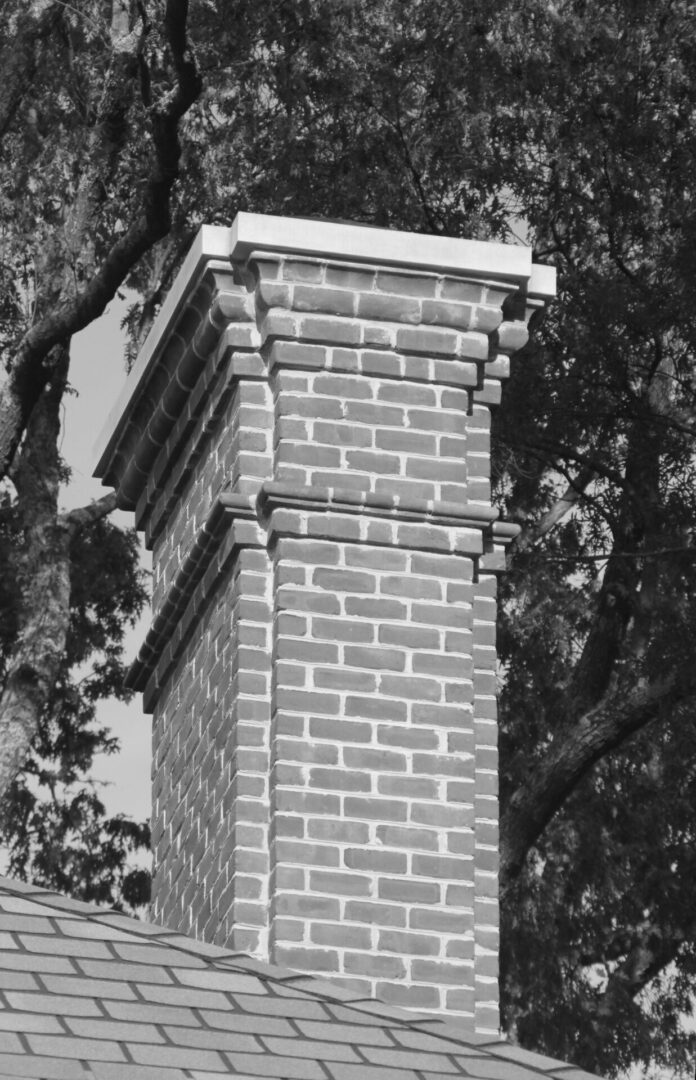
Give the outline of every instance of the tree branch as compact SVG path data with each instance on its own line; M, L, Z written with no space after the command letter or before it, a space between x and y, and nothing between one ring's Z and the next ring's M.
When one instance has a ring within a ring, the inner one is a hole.
M528 550L552 531L573 509L584 494L587 487L594 477L594 471L590 468L585 468L567 487L563 493L535 525L524 528L513 542L512 549L516 552L523 552Z
M625 1009L646 986L670 964L674 961L687 938L686 930L679 928L667 928L646 922L640 935L635 937L628 953L609 976L605 989L595 1009L596 1018L606 1023L625 1013Z
M202 84L186 36L187 0L168 0L164 25L175 75L175 86L152 104L150 111L153 152L149 173L145 179L140 205L134 219L123 236L115 241L85 287L76 295L56 305L26 333L17 350L10 375L0 392L0 477L6 474L16 451L32 410L55 365L52 350L99 316L137 262L170 228L170 196L179 172L180 147L178 129L179 121L199 96Z
M514 792L504 810L501 822L501 898L504 898L521 870L527 854L555 814L582 779L598 761L620 745L631 735L665 713L694 707L696 703L696 673L685 673L681 680L674 674L648 685L641 681L625 694L618 689L609 700L604 700L584 714L570 729L566 727L553 741L543 760L526 776L524 784Z
M59 516L59 522L70 531L71 536L81 529L102 519L114 511L117 507L117 501L115 491L103 496L98 500L80 508L74 509Z

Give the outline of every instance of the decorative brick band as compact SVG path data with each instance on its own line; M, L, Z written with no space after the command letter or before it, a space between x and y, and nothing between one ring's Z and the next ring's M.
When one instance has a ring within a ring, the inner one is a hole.
M126 681L127 688L137 691L145 691L151 675L157 671L157 684L162 684L172 666L176 663L193 623L201 618L208 598L217 578L241 546L262 547L263 541L256 526L256 511L250 498L223 491L217 498L205 523L196 537L169 590L165 601L159 609L136 660L130 667ZM253 523L251 528L240 527L240 522ZM152 698L155 688L149 688L148 698Z

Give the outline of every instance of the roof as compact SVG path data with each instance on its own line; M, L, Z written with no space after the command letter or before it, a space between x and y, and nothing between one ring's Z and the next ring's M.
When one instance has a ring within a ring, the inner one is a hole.
M457 1024L367 1000L336 986L195 940L108 909L94 907L24 883L0 877L0 1077L72 1080L210 1080L228 1075L241 1080L451 1080L454 1076L487 1080L591 1080L583 1071L484 1036L463 1036Z

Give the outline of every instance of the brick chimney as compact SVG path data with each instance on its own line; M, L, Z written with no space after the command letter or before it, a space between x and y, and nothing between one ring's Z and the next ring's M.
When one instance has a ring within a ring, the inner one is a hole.
M129 680L154 716L154 914L176 930L330 979L388 1002L463 1017L466 1030L494 1033L498 1030L497 803L495 589L513 527L499 523L489 500L489 420L512 354L527 340L527 316L554 294L553 270L531 265L529 249L317 221L239 214L231 228L202 228L141 353L101 442L98 473L134 514L154 557L153 623Z

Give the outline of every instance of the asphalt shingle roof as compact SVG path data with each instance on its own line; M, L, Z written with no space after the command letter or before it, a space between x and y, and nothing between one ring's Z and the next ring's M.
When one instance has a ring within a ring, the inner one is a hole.
M337 986L190 939L166 929L6 878L0 878L0 1077L71 1080L211 1080L227 1075L242 1080L450 1080L459 1076L481 1080L592 1080L583 1071L484 1036L462 1036L456 1024L357 997Z

